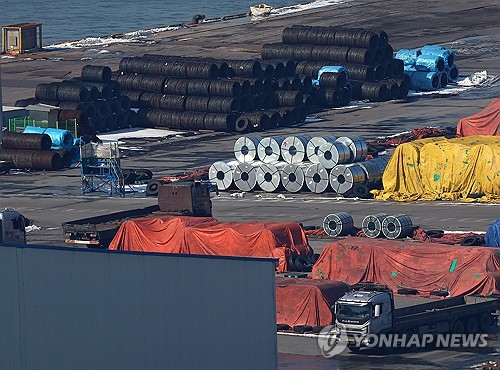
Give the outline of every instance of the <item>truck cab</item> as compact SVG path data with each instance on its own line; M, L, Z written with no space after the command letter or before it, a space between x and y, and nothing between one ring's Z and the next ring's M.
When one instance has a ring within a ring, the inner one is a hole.
M373 291L353 290L347 293L335 303L336 325L344 329L348 337L365 337L369 334L377 334L391 330L393 326L393 312L394 312L392 291Z
M25 228L26 224L25 219L20 213L14 210L10 209L5 209L4 211L0 211L0 243L26 244L26 235Z

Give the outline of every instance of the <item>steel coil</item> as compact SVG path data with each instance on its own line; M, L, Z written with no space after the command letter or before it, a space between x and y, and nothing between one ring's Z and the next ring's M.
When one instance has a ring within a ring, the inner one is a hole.
M304 168L311 164L301 163L303 164L286 164L281 171L281 181L284 188L288 191L292 193L296 193L302 190L304 186L305 180Z
M349 161L352 162L364 161L368 153L368 148L366 143L361 137L357 136L342 136L344 137L339 137L336 141L341 143L345 145L349 148L350 152L350 156Z
M413 226L411 218L405 214L396 214L398 215L388 216L383 220L382 225L382 231L385 237L389 239L395 239L402 238L413 235Z
M241 116L242 117L247 119L249 123L250 129L250 130L255 131L260 131L269 129L271 126L271 121L270 117L266 114L262 112L248 112Z
M52 141L49 135L43 134L28 134L5 131L3 134L3 138L1 143L1 147L5 149L18 149L25 150L29 149L36 150L48 150L52 145Z
M282 162L278 162L274 163L261 163L257 168L257 183L262 190L266 192L274 192L280 187L281 181L280 171L286 164Z
M334 142L328 142L318 147L317 157L320 164L327 169L331 169L338 165L338 164L347 163L350 161L350 153L349 149L345 144L341 142L336 141Z
M209 181L216 184L219 190L226 190L230 188L233 183L233 172L239 162L235 161L230 161L219 161L215 162L210 166L209 171Z
M306 184L310 191L318 194L324 192L328 188L329 182L329 175L327 169L320 164L311 164L305 168L305 180Z
M255 161L253 162L247 162L239 163L235 168L233 172L233 180L236 186L239 190L247 192L251 191L255 188L257 181L257 177L256 173L257 169L261 163L260 161Z
M354 232L354 222L351 215L345 212L340 212L338 213L330 214L325 217L322 225L324 230L326 234L333 237L342 236L346 236Z
M86 65L82 67L81 76L82 81L97 82L108 82L111 80L112 72L109 66L100 66Z
M255 160L257 157L257 148L259 144L262 139L260 136L242 136L236 140L233 150L236 159L240 162L249 162Z
M309 161L315 164L320 163L318 155L319 149L320 146L324 144L336 142L334 141L337 139L335 136L329 135L324 135L326 136L317 137L313 137L309 140L307 145L306 150L307 157Z
M13 163L13 167L19 169L43 170L56 171L62 169L62 158L58 152L49 150L22 150L0 149L0 160L8 161Z
M271 137L265 137L261 139L258 145L257 149L257 153L259 158L262 162L267 163L278 162L281 158L281 146L283 142L284 138L277 136Z
M380 214L369 215L364 218L362 222L362 229L365 235L369 238L377 238L383 236L382 227L383 220L388 216L384 213L378 213Z
M311 137L308 135L298 135L296 136L292 136L286 137L283 141L281 145L281 155L284 161L288 163L299 163L303 162L306 158L306 151L307 145Z
M60 101L86 102L89 100L90 94L89 90L84 86L69 82L61 82L57 90L57 100Z
M338 165L333 168L330 173L329 181L333 191L339 194L343 195L351 191L355 184L364 184L366 181L366 176L364 170L357 164L350 164L348 165Z

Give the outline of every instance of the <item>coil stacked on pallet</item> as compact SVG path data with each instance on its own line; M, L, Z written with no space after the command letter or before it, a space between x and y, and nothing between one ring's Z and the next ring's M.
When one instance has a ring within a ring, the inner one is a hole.
M220 161L216 162L210 167L209 174L210 181L214 182L220 190L229 190L235 188L246 192L259 188L267 192L284 190L292 193L296 193L306 189L312 192L319 194L329 190L345 197L353 196L363 198L369 197L371 189L380 188L382 184L381 179L388 161L384 156L367 160L368 149L366 144L362 138L355 136L337 138L329 134L323 137L312 137L308 135L299 135L286 137L276 136L269 137L251 136L242 136L234 143L234 156L237 160Z
M190 130L209 130L235 132L263 131L281 126L287 126L304 121L312 106L312 98L307 94L312 88L312 79L302 79L295 75L295 63L288 61L230 60L146 54L142 57L123 58L120 63L120 67L114 78L123 87L123 94L130 98L133 108L139 108L139 124L146 127L157 126Z
M351 97L355 99L367 99L371 101L383 101L393 99L400 99L407 96L409 88L409 82L404 73L404 66L401 60L393 58L393 49L388 42L388 34L382 30L375 31L363 29L353 29L337 27L327 27L294 25L283 29L282 43L264 44L262 48L261 55L264 60L284 58L293 60L297 62L296 70L299 75L311 77L317 82L318 86L313 94L317 105L324 107L337 107L345 104ZM340 71L327 71L323 76L319 73L325 66L342 66L347 73L348 82Z
M38 84L35 91L35 98L18 100L15 106L26 106L31 104L42 103L57 106L61 109L58 116L58 121L63 121L76 118L77 126L77 136L99 133L135 126L136 118L136 113L130 110L130 99L126 96L122 96L120 86L116 81L112 81L112 70L106 66L85 65L82 69L80 77L60 82Z

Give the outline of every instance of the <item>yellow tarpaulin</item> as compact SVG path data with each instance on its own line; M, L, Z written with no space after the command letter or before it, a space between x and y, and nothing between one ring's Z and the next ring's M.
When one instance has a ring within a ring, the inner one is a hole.
M375 199L388 199L400 201L425 200L452 200L469 201L500 202L500 138L489 136L471 136L449 140L442 137L426 139L403 144L397 147L383 175L384 191L374 191Z

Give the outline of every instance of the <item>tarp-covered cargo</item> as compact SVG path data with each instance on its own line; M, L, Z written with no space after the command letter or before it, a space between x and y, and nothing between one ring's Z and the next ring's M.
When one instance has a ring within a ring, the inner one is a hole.
M457 125L457 136L464 136L485 135L500 136L500 98L496 98L486 107L478 113L468 117L462 118Z
M328 279L338 281L344 281L352 285L361 282L370 282L388 285L395 292L400 288L417 289L421 295L429 295L431 291L448 291L451 296L472 295L481 295L486 296L500 293L500 249L488 247L469 247L431 243L418 243L389 240L384 240L356 238L347 238L327 245L313 268L312 274L315 279Z
M448 140L442 137L425 139L399 145L396 149L387 166L383 176L384 191L373 191L377 199L390 199L399 201L428 200L444 200L479 201L500 202L500 137L486 136L471 136L469 137L452 139Z
M500 218L498 218L493 224L488 227L486 234L486 246L493 247L500 247Z
M299 325L322 326L331 325L334 320L334 315L331 308L334 303L349 290L349 286L345 282L294 278L286 278L276 277L276 298L277 324L286 324L292 327Z
M207 217L185 217L162 216L163 217L143 218L126 221L120 227L116 235L110 244L109 249L118 250L169 253L260 257L278 258L279 260L278 272L284 272L288 271L287 257L292 253L300 254L305 256L313 252L308 244L306 235L300 225L296 223L220 223L216 219Z

